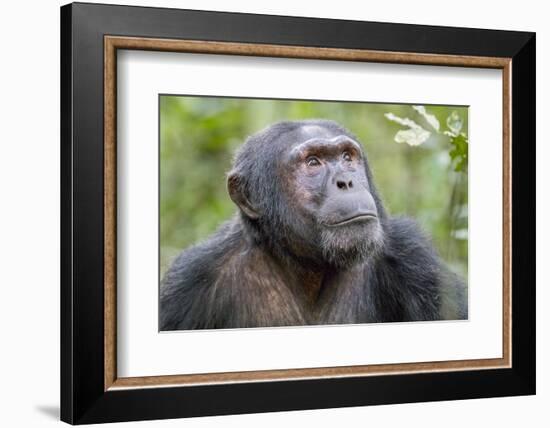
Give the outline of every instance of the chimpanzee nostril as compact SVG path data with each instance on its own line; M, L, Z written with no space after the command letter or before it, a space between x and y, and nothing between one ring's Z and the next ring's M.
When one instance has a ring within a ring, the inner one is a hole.
M353 187L353 184L351 180L347 182L346 181L338 180L336 182L338 189L345 190L349 189Z

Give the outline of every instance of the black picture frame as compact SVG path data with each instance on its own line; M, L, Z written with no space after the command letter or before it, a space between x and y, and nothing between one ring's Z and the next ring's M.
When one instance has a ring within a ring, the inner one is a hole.
M535 394L535 37L535 33L245 14L76 3L61 7L61 420L77 424L355 406ZM432 54L512 58L511 108L512 202L512 368L298 380L151 388L104 390L104 146L104 35L354 49Z

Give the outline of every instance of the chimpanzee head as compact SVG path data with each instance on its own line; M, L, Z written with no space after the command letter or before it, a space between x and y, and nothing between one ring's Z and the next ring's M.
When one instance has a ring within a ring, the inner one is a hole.
M335 122L322 120L277 123L248 138L236 156L233 169L228 176L228 189L230 196L240 210L245 226L258 243L263 243L281 255L296 257L303 261L340 267L348 266L377 254L384 244L384 227L386 214L375 188L365 154L355 137Z

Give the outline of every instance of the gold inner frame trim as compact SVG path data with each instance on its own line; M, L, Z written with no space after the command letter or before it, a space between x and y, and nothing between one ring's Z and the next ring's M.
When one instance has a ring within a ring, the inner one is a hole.
M511 58L429 54L279 45L145 38L134 37L104 36L104 386L105 390L151 387L184 386L211 384L349 377L414 373L507 368L511 367L511 330L512 326L511 303L511 192L512 176L511 153ZM116 223L116 176L116 115L117 49L156 51L308 59L451 66L501 69L503 85L503 310L502 332L503 336L502 358L351 366L253 371L117 378L116 355Z

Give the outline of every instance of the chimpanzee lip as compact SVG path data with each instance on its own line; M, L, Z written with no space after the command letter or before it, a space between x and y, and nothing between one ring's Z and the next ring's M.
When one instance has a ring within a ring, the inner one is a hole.
M362 212L364 213L359 213L340 221L332 223L325 223L326 226L331 227L337 227L347 225L356 222L371 219L377 218L377 214L374 212Z

